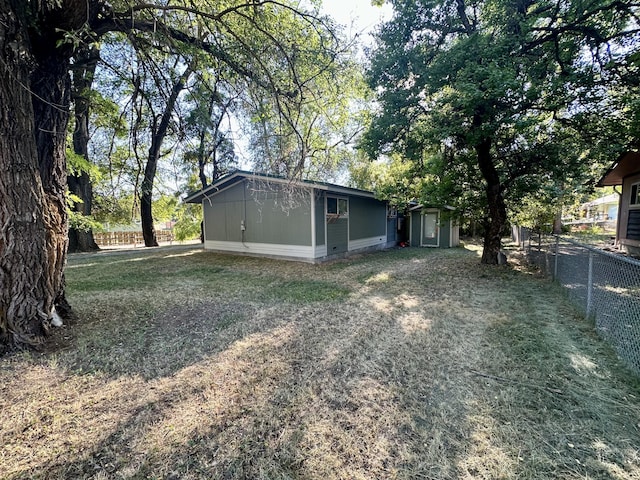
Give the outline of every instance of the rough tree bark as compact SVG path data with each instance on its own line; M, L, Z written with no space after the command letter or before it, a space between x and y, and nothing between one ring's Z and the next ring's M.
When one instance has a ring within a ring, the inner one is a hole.
M85 42L90 43L108 32L147 32L191 46L206 52L252 83L280 98L296 99L303 84L284 89L262 79L266 70L257 72L244 65L242 50L237 57L221 48L219 40L205 42L172 25L164 25L157 11L191 9L160 2L115 2L125 10L116 13L108 0L0 0L0 352L17 345L38 345L44 341L54 307L63 314L68 306L64 297L64 267L66 260L68 222L65 197L67 185L65 145L70 103L70 63L76 49ZM232 38L238 36L244 29L235 30L220 17L209 12L194 13L224 26ZM253 6L250 2L236 9L225 9L224 14L249 22L254 20L239 10ZM152 164L148 169L145 187L150 198L156 166ZM160 147L159 143L156 150L150 152L150 159L158 162ZM243 46L251 58L257 53L249 44ZM278 42L278 51L286 51ZM142 207L151 211L150 203Z
M479 168L486 183L486 194L488 205L489 216L487 224L485 228L483 251L481 259L481 263L486 264L498 264L498 257L501 247L501 234L506 223L507 219L506 209L499 174L495 167L491 152L491 146L492 144L490 139L482 139L482 141L475 147Z
M143 237L146 247L158 246L154 225L152 210L152 202L153 186L158 164L160 157L162 144L166 136L176 103L179 95L185 87L186 83L193 72L192 67L189 66L174 85L171 92L159 121L155 119L152 128L152 141L141 187L141 194L140 198L141 206L141 218Z
M51 313L56 301L66 310L63 270L66 260L67 237L65 140L69 114L69 50L58 47L61 29L82 25L88 14L86 1L74 0L26 4L18 0L0 0L0 48L2 59L0 66L0 240L0 350L19 345L38 345L42 342L50 323ZM50 22L38 21L47 18Z
M95 72L99 58L99 50L94 47L86 47L79 50L74 57L75 61L72 70L72 95L74 107L75 128L73 134L73 152L89 160L88 144L90 139L89 129L90 100L87 94L91 89ZM69 174L68 179L69 190L83 201L74 205L74 210L85 216L92 215L93 187L90 176L85 170L76 174ZM83 230L71 227L69 231L69 252L85 252L99 250L99 247L95 241L92 230Z

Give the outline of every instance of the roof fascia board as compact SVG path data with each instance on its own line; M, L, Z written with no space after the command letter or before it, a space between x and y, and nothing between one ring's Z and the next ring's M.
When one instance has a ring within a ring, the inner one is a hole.
M183 203L188 203L195 198L202 197L201 201L206 198L208 198L217 193L221 190L219 185L223 184L235 179L236 177L240 176L240 171L236 171L228 176L223 177L207 187L187 197L183 201ZM213 194L209 194L210 190L215 190Z
M455 207L447 205L442 206L444 207L431 206L427 205L427 206L421 204L413 207L409 208L409 211L415 211L425 209L444 209L452 211L455 211L456 209Z
M187 204L197 198L202 197L200 201L210 197L229 187L220 188L220 185L230 183L237 183L237 179L241 178L257 182L267 182L290 185L300 188L307 189L315 189L325 191L376 199L376 195L372 192L337 185L318 183L311 181L289 180L285 178L240 170L238 170L222 178L206 188L187 197L182 201ZM214 193L209 193L214 189Z
M634 175L640 165L639 157L640 153L636 151L629 151L622 153L609 169L603 174L596 184L597 187L613 186L622 185L627 177Z

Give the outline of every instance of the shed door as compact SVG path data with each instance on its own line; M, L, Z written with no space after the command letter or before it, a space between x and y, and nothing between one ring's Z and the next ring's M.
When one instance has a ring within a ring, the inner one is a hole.
M422 215L421 242L421 246L425 246L438 247L440 234L439 229L439 211L433 211L431 212L426 212Z
M327 196L326 211L327 250L327 254L330 255L347 252L348 248L348 234L349 230L348 207L348 199L339 197Z

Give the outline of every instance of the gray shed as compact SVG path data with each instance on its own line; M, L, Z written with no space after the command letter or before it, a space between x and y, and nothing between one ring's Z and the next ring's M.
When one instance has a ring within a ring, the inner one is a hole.
M438 208L419 205L410 208L407 215L409 223L408 229L409 245L414 246L444 248L457 247L459 244L459 227L452 213L454 209L450 207Z
M312 262L317 262L345 256L351 253L382 249L395 245L397 241L397 218L386 202L378 200L371 192L320 182L304 181L292 181L280 177L244 171L235 171L217 181L207 188L188 196L184 201L188 203L201 203L203 207L203 229L205 249L216 251Z

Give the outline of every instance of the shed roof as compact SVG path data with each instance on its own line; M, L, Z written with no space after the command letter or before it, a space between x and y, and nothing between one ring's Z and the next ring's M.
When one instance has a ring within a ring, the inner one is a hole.
M369 198L376 198L373 192L327 183L308 180L293 180L278 176L269 174L252 172L240 170L236 170L221 178L206 188L187 196L183 201L185 203L200 203L203 199L214 196L218 192L234 184L246 179L257 181L267 181L273 183L278 183L297 187L312 188L338 194L359 196Z
M626 152L620 156L616 162L612 165L597 183L598 187L621 185L625 177L640 172L640 152Z
M413 211L422 210L426 208L437 208L444 209L452 211L454 211L457 209L455 207L447 205L441 206L441 207L433 205L428 205L418 204L415 202L410 202L409 207L409 211Z

